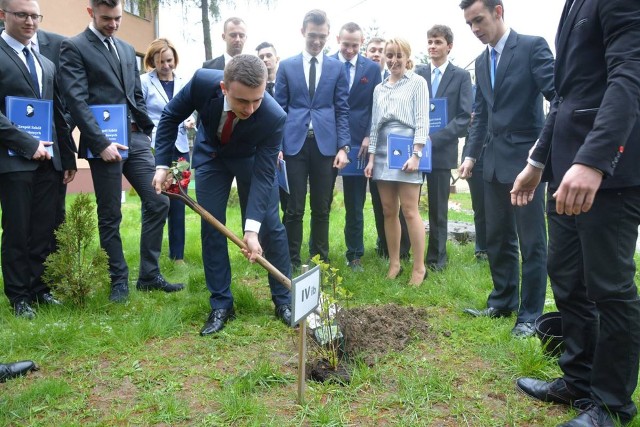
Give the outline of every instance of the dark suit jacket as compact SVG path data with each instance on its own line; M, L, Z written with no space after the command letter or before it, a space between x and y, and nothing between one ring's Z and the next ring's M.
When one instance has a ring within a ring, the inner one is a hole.
M369 136L371 125L372 115L373 93L374 89L381 81L381 75L379 65L361 55L358 55L355 70L354 80L349 92L348 105L349 103L349 129L351 136L351 140L350 145L361 145L364 138ZM330 57L340 60L337 53Z
M550 189L556 189L570 166L575 163L595 167L606 174L600 188L620 188L640 185L640 94L640 13L636 2L615 2L603 0L575 0L570 14L566 9L557 34L556 43L557 58L555 66L555 82L557 93L538 144L532 156L535 161L546 162Z
M286 114L273 98L268 95L264 97L260 106L250 117L244 120L239 120L234 128L230 141L225 146L221 145L217 133L224 106L224 96L220 88L220 82L223 78L223 72L218 70L200 69L194 75L192 79L166 106L161 117L156 134L156 165L170 165L173 159L172 152L179 125L196 110L201 120L201 125L205 138L195 142L192 160L192 167L196 168L208 162L223 160L231 161L235 158L255 157L245 217L262 223L268 206L279 201L271 199L270 194L275 184L275 168L282 138Z
M224 70L225 64L225 59L224 54L220 56L204 62L202 68L220 70Z
M551 101L555 95L553 80L553 56L545 40L540 37L521 35L511 30L500 59L495 78L495 90L491 89L489 66L490 61L487 48L476 60L475 67L477 88L475 102L476 106L475 117L469 129L468 150L470 157L478 158L484 144L484 180L491 181L495 179L501 183L513 183L518 173L525 167L529 149L533 146L541 131L544 123L544 115L542 105L542 96Z
M429 135L432 142L432 168L437 169L452 169L458 166L458 146L459 138L466 136L470 120L472 107L472 89L470 76L467 71L449 63L441 78L437 93L433 95L431 84L431 65L417 66L415 72L423 77L427 82L431 96L437 98L447 98L447 112L448 122L445 128Z
M289 156L296 155L301 149L305 141L310 122L312 121L318 147L323 156L335 156L339 149L350 144L351 138L349 131L349 125L348 84L342 63L338 60L324 55L321 74L312 102L309 96L308 86L305 77L303 65L303 55L299 54L281 62L277 72L275 93L276 99L280 105L287 113L283 146L284 154Z
M23 131L16 128L6 116L6 107L5 100L6 96L15 96L31 98L40 98L36 91L27 68L15 52L4 40L0 38L0 173L35 170L40 166L40 162L31 159L38 147L39 141ZM59 171L75 169L75 157L70 148L69 130L63 115L63 111L55 76L56 72L54 64L39 54L34 52L35 57L42 67L42 99L53 100L54 110L53 135L53 166ZM18 155L14 156L8 156L8 149L13 150Z
M72 117L81 132L79 151L79 157L85 157L88 149L96 156L111 144L101 131L89 107L90 105L113 104L127 104L130 121L134 121L145 134L151 135L154 125L148 116L141 89L139 74L135 52L132 46L119 39L114 39L120 60L118 65L104 44L88 27L84 32L74 37L62 41L60 59L60 83Z

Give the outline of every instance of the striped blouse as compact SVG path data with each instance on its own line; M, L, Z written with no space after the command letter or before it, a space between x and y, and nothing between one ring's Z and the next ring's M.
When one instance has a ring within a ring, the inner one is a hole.
M429 92L426 80L412 71L407 71L401 79L394 84L389 83L388 78L375 88L373 98L372 123L368 153L375 154L379 129L386 123L392 121L398 121L407 126L414 129L414 144L425 144L429 133Z

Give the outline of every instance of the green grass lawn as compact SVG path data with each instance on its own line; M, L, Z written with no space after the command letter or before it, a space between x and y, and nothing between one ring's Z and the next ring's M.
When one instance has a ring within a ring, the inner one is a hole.
M308 383L305 405L296 404L297 333L274 318L265 273L258 265L250 265L230 243L237 318L215 337L200 337L198 333L210 309L202 269L199 216L189 210L187 220L186 266L176 267L168 258L166 240L161 261L162 272L169 280L186 282L186 290L173 294L136 292L140 220L139 199L131 194L123 206L122 236L130 269L130 301L122 305L108 302L108 289L101 289L85 309L58 307L39 309L37 319L30 321L15 318L6 300L0 307L0 361L34 359L42 370L0 385L0 426L109 426L114 425L217 426L553 426L576 415L561 406L539 404L516 393L513 380L522 375L553 379L560 373L555 360L544 357L537 338L515 340L509 335L515 319L473 319L461 313L464 307L484 307L492 286L487 263L475 262L473 245L448 244L450 264L444 272L431 274L421 288L408 287L403 280L385 280L386 262L375 256L375 230L370 203L365 206L365 273L353 273L346 268L344 257L344 207L341 194L337 192L331 214L331 259L344 278L344 285L354 296L351 305L377 305L392 303L426 308L432 333L428 339L415 339L404 351L380 356L374 366L353 362L350 385ZM453 194L451 198L462 206L462 212L451 212L450 219L471 222L469 194ZM240 234L239 207L229 207L228 227ZM548 289L545 311L554 310L553 297Z

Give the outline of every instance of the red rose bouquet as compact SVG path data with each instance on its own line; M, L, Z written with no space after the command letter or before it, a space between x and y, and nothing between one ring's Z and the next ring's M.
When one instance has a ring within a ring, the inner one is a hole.
M191 173L190 168L190 164L184 157L180 157L177 161L174 161L169 169L169 174L173 177L172 184L168 187L166 191L170 193L179 194L180 192L180 188L184 189L188 188L190 181Z

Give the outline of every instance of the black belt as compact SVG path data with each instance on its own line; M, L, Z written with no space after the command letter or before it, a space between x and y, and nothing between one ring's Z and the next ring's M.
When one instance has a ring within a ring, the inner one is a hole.
M315 133L313 129L309 129L307 133L307 137L308 139L313 138L315 138Z

